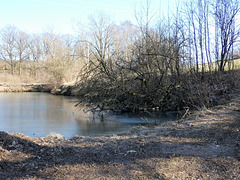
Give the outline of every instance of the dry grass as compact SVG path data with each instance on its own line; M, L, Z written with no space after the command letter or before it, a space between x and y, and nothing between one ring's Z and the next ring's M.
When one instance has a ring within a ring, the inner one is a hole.
M228 71L229 69L238 70L240 69L240 59L235 59L235 60L227 62L224 68L225 71ZM218 64L217 62L213 62L209 64L207 63L202 64L204 65L200 64L199 65L199 72L203 71L202 70L202 66L204 66L204 68L205 72L209 72L209 67L214 71L220 69L218 68Z
M30 77L32 76L26 75L24 74L20 76L18 75L14 75L7 73L0 73L0 83L13 85L17 85L25 83L30 83L28 84L35 83L47 83L46 78L43 76L38 77L40 78L34 77Z
M18 74L14 75L13 75L10 73L0 73L0 83L15 85L18 85L23 83L27 83L31 84L36 83L44 83L42 84L49 83L57 83L56 79L51 75L45 72L39 72L37 76L31 76L29 73L25 72L20 76ZM63 84L73 85L75 83L79 72L78 72L77 68L71 68L73 69L68 69L64 75L64 76L60 83Z

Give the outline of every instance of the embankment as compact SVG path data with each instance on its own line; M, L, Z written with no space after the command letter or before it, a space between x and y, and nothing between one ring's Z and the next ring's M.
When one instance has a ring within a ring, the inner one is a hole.
M18 84L14 84L0 83L0 92L50 92L51 90L51 86L48 84L38 83L26 84L28 83L24 84L26 83Z
M78 87L74 85L62 85L57 88L54 88L54 86L50 84L42 83L24 83L14 84L4 83L0 83L0 92L50 92L51 94L58 95L71 96L75 96L77 95Z

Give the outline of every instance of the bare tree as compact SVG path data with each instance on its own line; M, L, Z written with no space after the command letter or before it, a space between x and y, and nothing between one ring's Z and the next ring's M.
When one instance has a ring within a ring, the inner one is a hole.
M16 37L15 44L14 44L18 55L17 56L19 64L19 76L21 76L21 74L22 68L21 68L23 61L29 59L29 52L28 54L29 46L29 34L28 36L25 32L19 31L18 31L16 35Z
M106 73L110 78L111 74L110 70L111 71L113 61L112 54L113 56L115 50L114 47L114 39L116 31L115 25L108 16L103 13L100 12L97 16L91 16L89 17L90 23L89 42L91 45L91 53L94 57L94 59L90 59L92 64L96 67L99 66L101 71Z
M7 62L11 67L11 71L12 75L15 73L15 69L17 62L17 54L15 46L16 37L18 30L15 26L9 26L11 25L4 27L1 31L1 58Z
M29 45L29 49L28 54L29 60L28 65L30 66L29 71L30 69L30 74L36 77L41 68L41 62L43 58L43 49L41 40L41 36L35 34L30 37Z
M235 29L235 18L236 18L238 14L240 9L238 0L231 0L227 1L222 0L218 1L217 1L215 9L215 22L217 27L216 32L220 32L220 37L218 36L215 38L220 38L220 63L218 63L220 71L224 71L224 68L227 62L230 58L233 55L230 55L232 51L232 48L234 44L239 36L239 29ZM218 39L216 39L216 42L218 42ZM218 47L216 47L217 51Z

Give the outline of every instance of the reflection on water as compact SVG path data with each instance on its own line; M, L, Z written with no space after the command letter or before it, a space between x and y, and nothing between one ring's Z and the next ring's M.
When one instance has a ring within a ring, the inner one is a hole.
M76 99L72 97L59 96L55 96L45 93L0 93L0 131L6 131L10 133L18 132L33 137L40 137L48 135L52 133L59 133L68 138L70 138L76 135L82 135L86 136L99 135L122 132L128 130L133 126L147 123L139 116L145 116L142 114L135 115L131 114L116 115L108 114L104 115L104 121L101 121L101 119L98 115L94 115L90 112L85 112L82 110L78 109L74 106ZM172 114L161 114L161 121L174 120L175 116ZM153 121L153 119L148 116L147 120Z

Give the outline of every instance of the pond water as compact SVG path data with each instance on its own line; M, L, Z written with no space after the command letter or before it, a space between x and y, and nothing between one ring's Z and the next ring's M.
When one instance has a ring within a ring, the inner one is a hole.
M57 133L62 134L65 138L70 138L76 135L89 136L112 134L123 132L128 130L132 127L138 125L143 125L147 124L147 121L153 121L152 117L145 114L123 114L119 115L113 114L105 114L102 121L101 117L98 114L90 112L86 112L83 110L75 107L76 101L75 97L60 96L56 96L46 93L0 93L0 131L6 131L10 133L19 132L31 137L41 137L46 136L52 133ZM158 115L158 119L162 122L176 119L176 115L172 113L162 113Z

